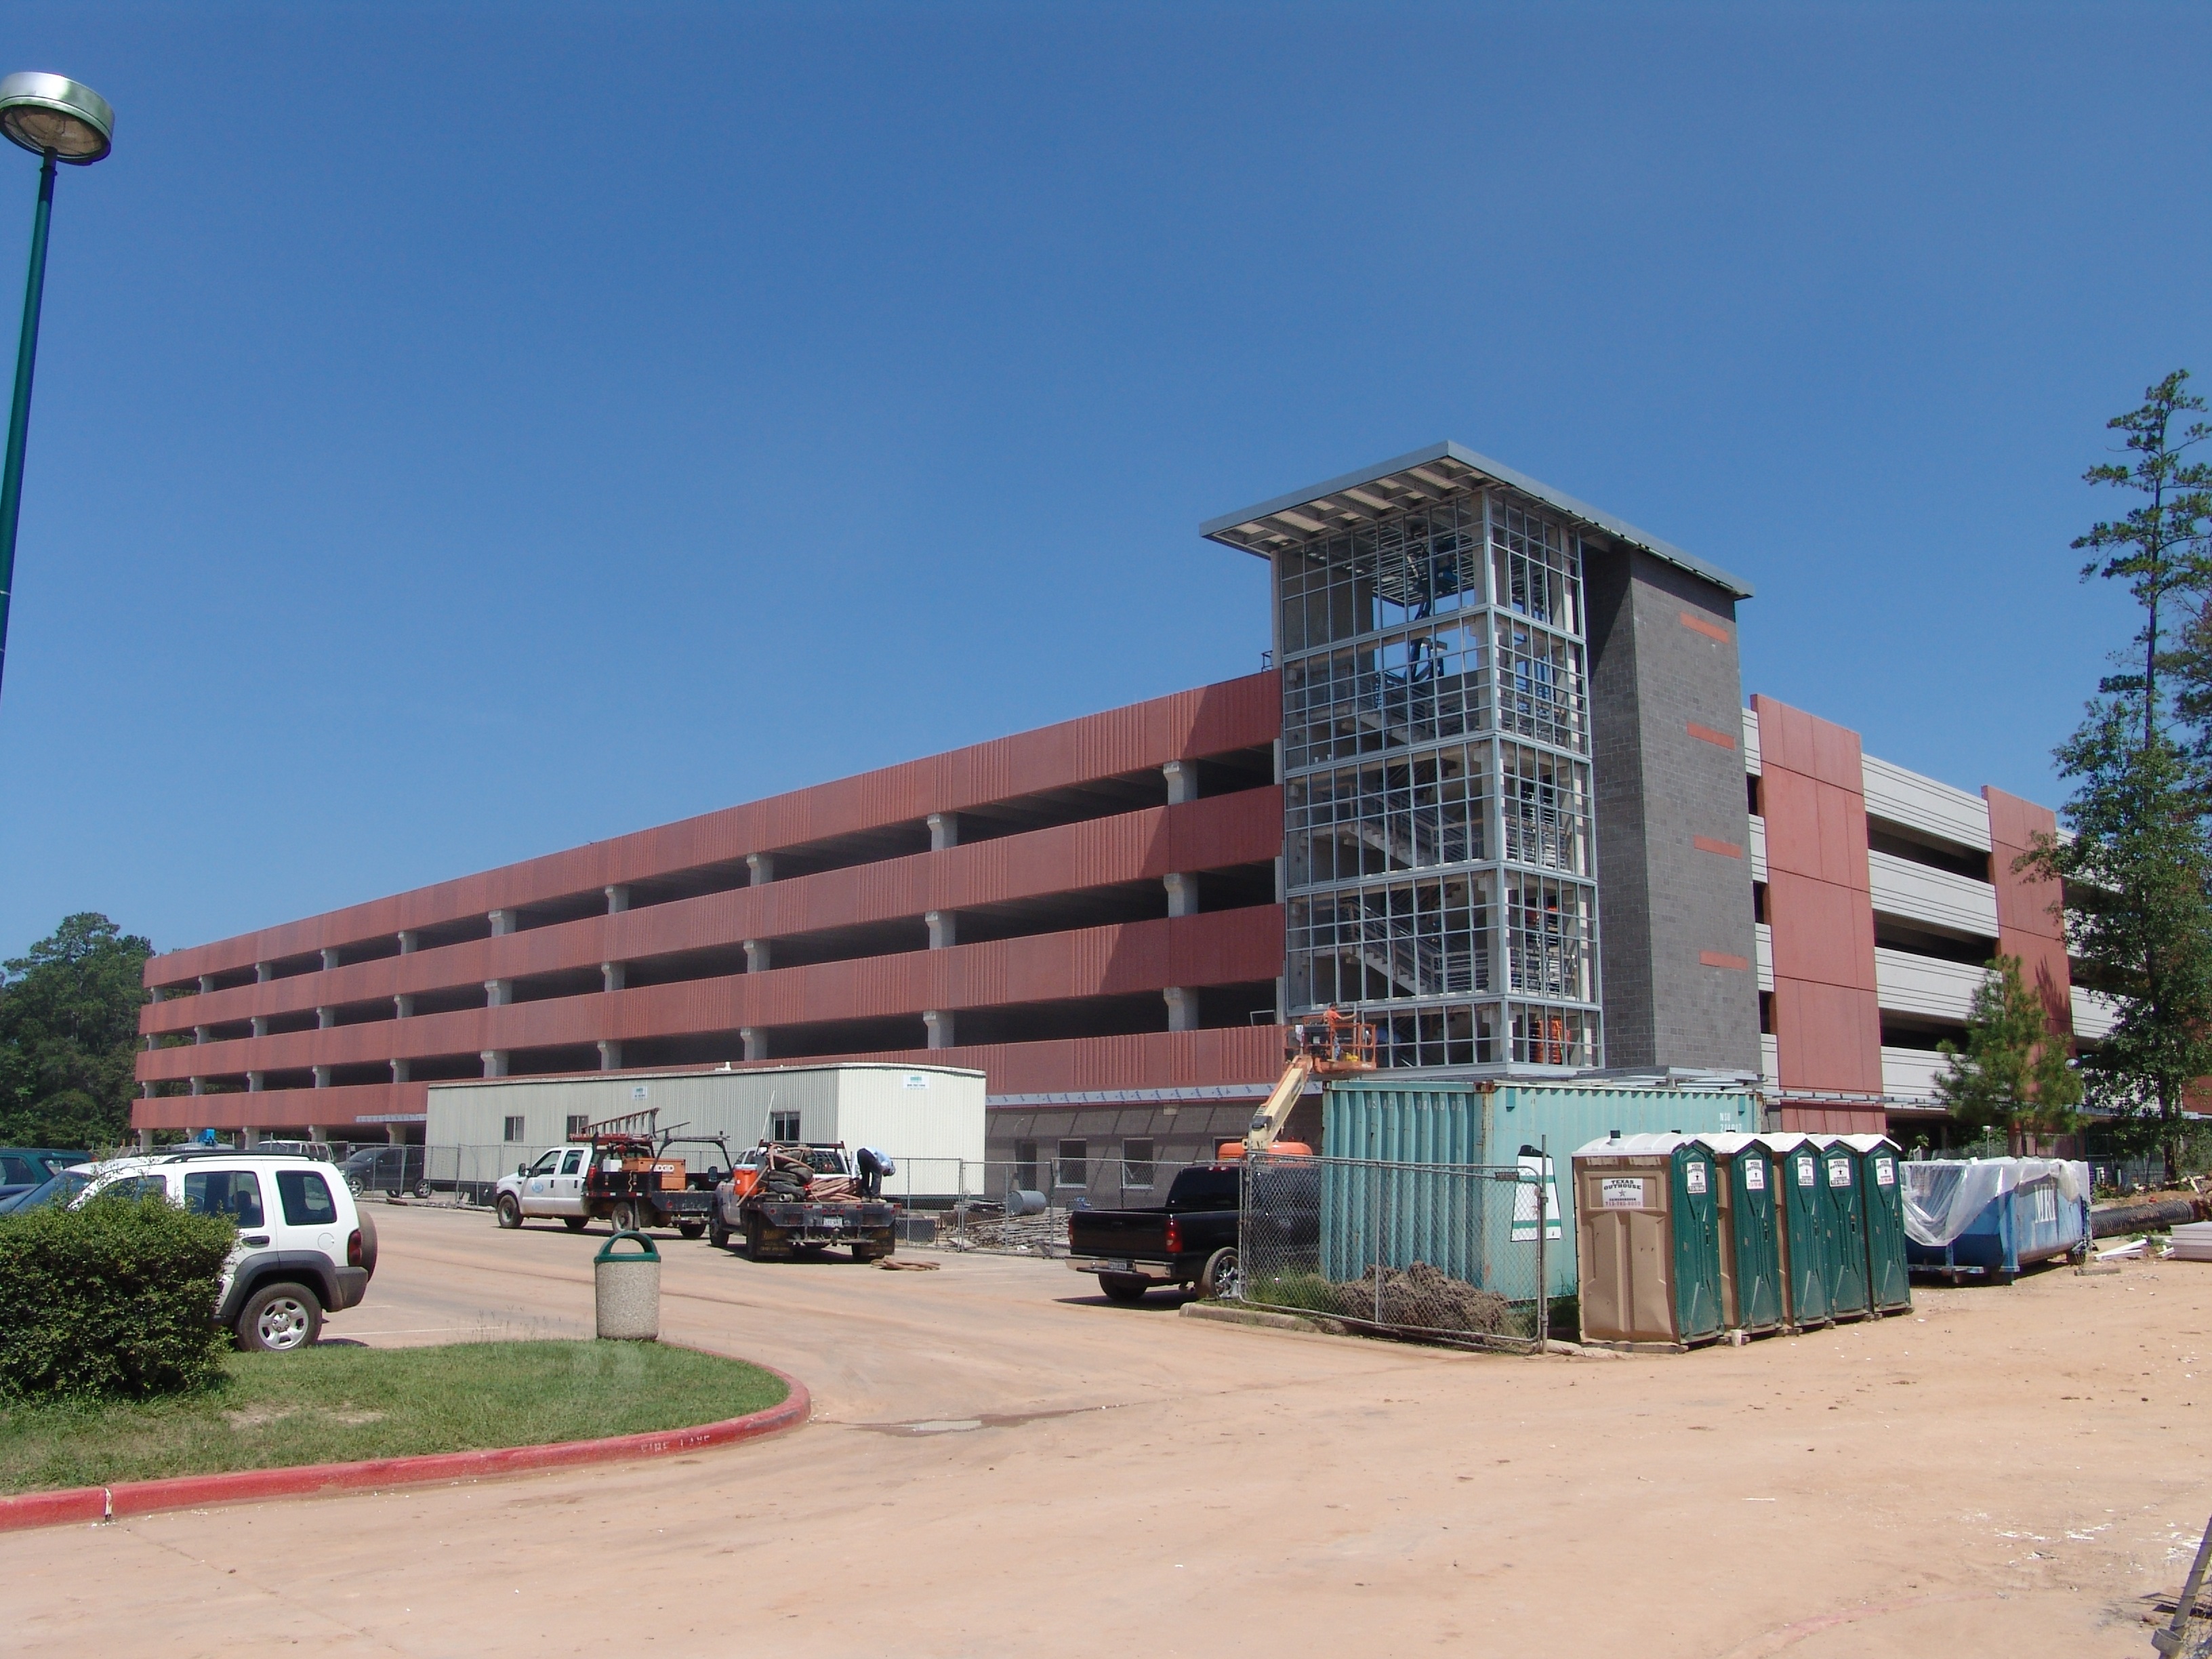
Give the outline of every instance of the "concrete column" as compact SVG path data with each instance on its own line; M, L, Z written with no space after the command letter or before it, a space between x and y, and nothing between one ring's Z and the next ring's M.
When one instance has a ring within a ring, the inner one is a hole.
M1167 784L1169 805L1179 805L1195 800L1198 797L1196 763L1184 759L1165 763L1162 769Z
M957 847L959 842L959 824L957 814L951 812L929 813L926 820L930 834L932 852L941 852Z
M248 1092L257 1092L263 1091L265 1086L265 1073L257 1070L247 1073Z
M605 962L600 964L604 992L612 993L624 989L626 986L626 964L620 962Z
M404 1058L394 1058L389 1061L392 1080L395 1084L402 1084L410 1081L410 1060Z
M925 920L928 929L929 948L934 950L950 948L957 943L957 914L953 912L932 910L926 914Z
M249 1126L241 1128L240 1132L241 1149L251 1149L258 1146L260 1137L260 1131L257 1128Z
M620 1070L623 1063L622 1052L623 1045L619 1040L604 1039L598 1042L600 1060L600 1066L603 1071Z
M507 1051L488 1050L480 1052L483 1066L483 1076L487 1079L501 1078L508 1075L509 1055Z
M252 1036L258 1038L265 1037L270 1035L268 1016L253 1016L251 1019L251 1029Z
M743 1028L740 1032L743 1046L743 1058L747 1061L765 1060L768 1057L768 1033L758 1028Z
M516 930L517 913L509 908L490 911L488 917L493 937L501 937L514 933Z
M198 976L198 988L202 994L210 994L216 990L215 977L211 975L204 974Z
M317 1065L313 1067L313 1086L319 1089L331 1086L331 1066L326 1065Z
M337 947L323 947L320 952L321 966L325 971L333 970L340 967L339 952Z
M402 1125L396 1124L388 1124L384 1126L387 1145L404 1145L404 1130Z
M513 981L507 979L494 979L484 982L488 1007L498 1007L512 1005Z
M165 992L163 988L157 986L149 988L149 1001L158 1004L165 1000Z
M209 1035L210 1028L205 1025L196 1025L193 1029L195 1046L207 1043L210 1039Z
M1162 991L1169 1009L1169 1028L1170 1031L1187 1031L1199 1029L1197 994L1181 987L1170 987Z
M630 888L626 884L610 884L604 889L608 914L621 914L630 908Z
M322 1006L316 1009L318 1029L331 1029L337 1024L335 1008L327 1006Z
M1198 899L1197 879L1194 876L1181 873L1170 873L1162 878L1168 896L1169 915L1172 917L1193 915L1198 913Z
M319 1141L326 1139L322 1126L310 1124L307 1127L307 1139L312 1141Z
M194 1077L190 1079L189 1092L191 1096L198 1097L204 1092L204 1079L198 1077Z
M257 962L255 968L255 975L256 982L268 982L274 978L273 965L267 962Z
M416 930L399 930L396 936L401 955L412 954L419 948L419 935Z
M156 1038L151 1034L147 1034L143 1040L143 1046L145 1051L151 1052L156 1048Z
M757 973L769 970L771 961L771 942L764 939L746 939L743 943L747 973Z
M415 997L413 994L398 994L393 998L395 1018L405 1018L413 1017L415 1010Z
M138 1147L141 1152L147 1152L152 1150L153 1142L152 1139L153 1132L149 1129L142 1128L137 1131Z
M775 854L769 853L756 853L747 855L746 860L750 885L757 886L768 884L775 879Z
M952 1011L927 1011L923 1016L927 1031L927 1048L933 1050L948 1048L955 1046L956 1018Z

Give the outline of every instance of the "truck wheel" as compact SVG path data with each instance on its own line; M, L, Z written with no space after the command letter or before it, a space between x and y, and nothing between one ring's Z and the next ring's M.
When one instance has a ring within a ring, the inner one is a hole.
M744 1254L746 1261L757 1263L764 1259L761 1237L761 1228L757 1221L749 1219L745 1224L744 1235Z
M697 1239L707 1230L704 1223L695 1221L687 1221L678 1224L678 1230L680 1236L685 1239Z
M642 1231L641 1220L637 1206L629 1201L624 1200L613 1206L611 1219L613 1228L619 1232Z
M589 1218L582 1216L563 1217L564 1224L572 1233L581 1233L588 1224Z
M1140 1276L1130 1274L1103 1273L1097 1276L1102 1291L1112 1301L1125 1304L1134 1304L1142 1301L1150 1287L1150 1281Z
M510 1230L520 1228L523 1219L518 1199L512 1194L502 1194L498 1197L495 1206L495 1215L499 1227Z
M726 1249L729 1240L729 1231L719 1215L714 1215L706 1225L711 1248L718 1249Z
M1224 1247L1217 1250L1208 1258L1200 1277L1198 1287L1201 1295L1210 1299L1237 1299L1241 1295L1242 1282L1237 1251L1234 1247Z
M324 1318L320 1302L311 1291L295 1283L283 1282L264 1286L248 1300L239 1318L236 1332L241 1347L252 1352L289 1352L315 1343Z

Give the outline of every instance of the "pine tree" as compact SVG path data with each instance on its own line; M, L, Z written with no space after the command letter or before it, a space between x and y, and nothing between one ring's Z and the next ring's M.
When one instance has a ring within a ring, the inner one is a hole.
M1961 1126L1978 1132L2002 1128L2010 1154L2020 1156L2027 1136L2064 1133L2077 1127L2082 1085L2070 1066L2064 1036L2052 1032L2042 998L2025 985L2019 957L2001 955L1989 964L1990 974L1974 994L1965 1053L1947 1040L1937 1046L1949 1064L1935 1082L1937 1095Z

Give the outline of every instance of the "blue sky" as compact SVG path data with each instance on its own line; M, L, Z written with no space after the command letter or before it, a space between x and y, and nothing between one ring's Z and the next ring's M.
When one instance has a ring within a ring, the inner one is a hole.
M2106 506L2077 481L2108 442L2102 423L2175 365L2207 374L2209 11L2200 7L1875 6L100 6L11 7L3 68L55 69L92 83L119 111L114 156L60 180L0 731L0 946L12 953L72 909L98 908L171 948L1257 668L1267 638L1262 566L1196 538L1200 520L1450 436L1743 575L1746 684L1863 730L1870 750L1954 781L2056 799L2048 757L2130 622L2117 596L2079 586L2069 541ZM0 317L18 305L36 162L0 154Z

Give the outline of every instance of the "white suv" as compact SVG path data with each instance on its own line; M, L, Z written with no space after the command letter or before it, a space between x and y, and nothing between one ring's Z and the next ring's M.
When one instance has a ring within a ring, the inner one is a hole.
M225 1268L216 1316L248 1351L286 1352L313 1344L326 1312L353 1307L363 1299L377 1261L375 1225L328 1165L299 1155L270 1155L211 1151L125 1158L98 1166L73 1208L104 1194L159 1195L191 1212L223 1215L237 1224L240 1237Z

